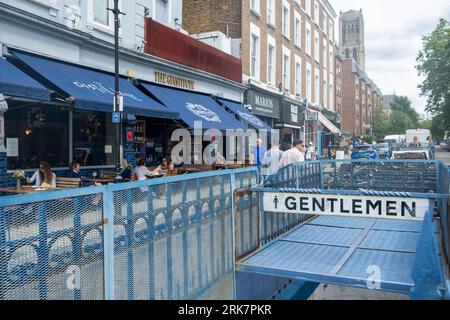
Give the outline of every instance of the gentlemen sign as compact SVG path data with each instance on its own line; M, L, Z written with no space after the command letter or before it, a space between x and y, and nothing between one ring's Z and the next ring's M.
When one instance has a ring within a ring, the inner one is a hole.
M155 82L163 84L181 88L189 90L194 90L195 88L195 81L186 79L184 78L171 75L156 71L154 73L155 78Z
M334 195L275 193L265 192L263 198L264 211L279 213L289 213L315 215L358 217L389 219L413 220L422 221L426 213L429 209L429 200L425 199L386 197L377 197L354 195Z

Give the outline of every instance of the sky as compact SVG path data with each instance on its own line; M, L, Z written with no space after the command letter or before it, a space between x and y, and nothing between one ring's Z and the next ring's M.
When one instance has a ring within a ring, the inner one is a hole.
M426 98L420 96L420 90L416 87L422 82L416 71L416 58L422 47L422 36L429 34L436 28L440 18L450 19L450 0L328 0L338 16L340 11L344 12L351 9L358 10L362 7L365 25L366 71L368 75L379 87L385 95L394 94L407 96L412 102L412 106L421 114L425 114ZM338 17L335 24L338 26Z

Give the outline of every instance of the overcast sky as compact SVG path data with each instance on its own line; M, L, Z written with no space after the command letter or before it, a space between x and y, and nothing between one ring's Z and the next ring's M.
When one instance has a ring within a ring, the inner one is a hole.
M440 17L450 20L450 0L444 0L333 0L329 1L339 17L339 11L356 10L363 9L365 24L366 71L380 88L384 95L393 94L408 96L419 113L424 113L427 98L419 96L421 91L417 88L421 81L415 68L417 55L422 46L422 35L431 33L437 25ZM336 23L338 24L338 17Z

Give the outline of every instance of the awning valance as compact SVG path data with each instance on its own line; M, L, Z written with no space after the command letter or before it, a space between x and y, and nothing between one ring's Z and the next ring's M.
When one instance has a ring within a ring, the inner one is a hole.
M253 127L258 130L264 130L271 131L272 129L271 127L266 124L256 116L244 108L241 103L229 100L223 99L218 99L219 102L229 109L234 113L242 120L248 123Z
M189 127L194 128L194 122L198 121L202 123L202 127L206 129L212 129L212 128L221 130L232 129L244 129L242 124L230 114L224 110L208 95L195 92L187 91L166 87L151 84L142 82L143 87L156 97L160 101L169 108L180 113L182 119Z
M53 86L65 96L72 96L75 100L73 104L75 108L89 110L105 112L113 112L114 90L115 78L113 74L76 65L27 53L15 52L15 56L43 77ZM127 78L120 77L120 92L124 100L124 111L135 115L159 118L174 119L179 119L179 113L168 108L146 95L135 86L132 81Z

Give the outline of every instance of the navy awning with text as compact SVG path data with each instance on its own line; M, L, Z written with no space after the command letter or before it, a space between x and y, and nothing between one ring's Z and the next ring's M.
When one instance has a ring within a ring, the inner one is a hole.
M218 99L218 101L228 108L234 113L239 116L240 119L245 121L255 128L254 129L271 131L272 129L271 127L266 124L256 116L244 108L241 103L233 101L222 99Z
M27 65L42 76L55 87L62 91L67 95L75 98L74 107L78 109L106 112L113 112L114 91L115 78L113 74L42 57L36 55L14 51L14 54ZM180 119L179 113L173 111L156 101L146 95L135 86L131 80L121 77L120 80L120 93L124 98L124 112L140 116L171 119Z
M50 96L51 92L43 86L23 72L6 60L0 57L0 94L8 96L17 97L40 100L50 100Z
M158 99L168 107L179 112L182 120L192 128L194 127L194 122L199 120L202 124L202 127L206 129L211 129L213 128L221 130L232 129L244 129L242 124L230 114L221 108L210 96L203 94L154 85L146 83L142 83L143 86Z

